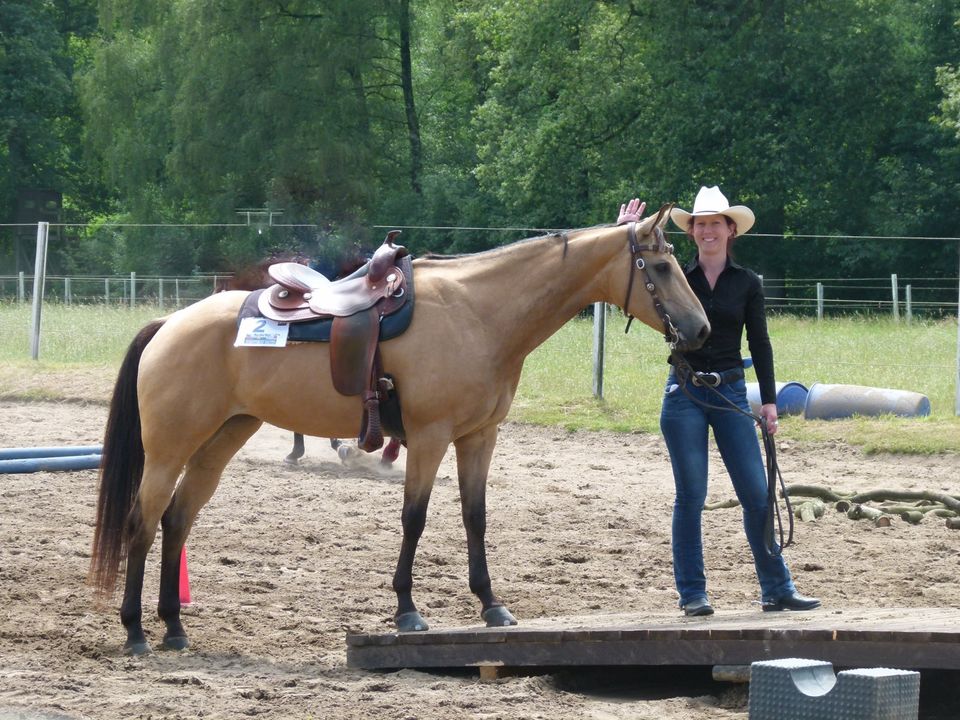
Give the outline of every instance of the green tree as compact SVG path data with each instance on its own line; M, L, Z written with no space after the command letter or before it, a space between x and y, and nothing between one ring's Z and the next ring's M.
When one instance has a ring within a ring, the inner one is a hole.
M91 142L100 154L130 220L148 221L183 219L224 222L235 220L236 208L282 208L287 224L371 221L387 196L419 194L422 160L411 51L415 36L409 4L376 0L292 0L285 2L262 0L228 7L212 0L180 0L146 11L134 0L111 0L103 19L104 38L84 87ZM262 253L270 244L316 244L320 235L305 230L281 231L274 229L251 243L220 240L221 256ZM418 202L405 202L406 214L415 214ZM110 118L108 123L93 123L94 118Z
M93 0L8 0L0 5L0 222L13 222L19 193L39 189L61 193L65 209L88 207L102 201L100 190L90 179L79 142L81 127L73 81L74 69L84 62L86 44L97 23ZM0 236L0 263L12 270L25 269L27 252L23 249L15 259L13 233ZM51 249L50 265L57 268L61 258L59 245Z

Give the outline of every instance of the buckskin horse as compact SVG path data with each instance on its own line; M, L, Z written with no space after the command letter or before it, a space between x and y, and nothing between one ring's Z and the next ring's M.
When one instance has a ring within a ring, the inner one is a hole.
M679 351L700 347L710 331L704 311L688 284L663 233L670 205L639 223L588 228L536 237L472 255L418 258L412 263L416 300L411 323L404 333L380 344L383 368L391 374L402 403L402 421L407 442L401 545L392 585L398 599L395 621L400 632L428 629L413 600L412 568L436 474L449 444L455 446L462 512L467 541L469 587L481 602L481 616L488 626L514 625L517 621L492 590L485 549L487 475L501 423L508 414L526 356L587 305L599 301L615 304L661 333ZM174 650L189 646L181 621L178 587L181 550L197 514L213 494L230 459L264 423L318 437L355 437L362 399L337 392L329 369L329 343L295 343L281 348L235 347L239 310L250 293L235 291L216 294L144 327L135 338L122 362L111 405L105 437L89 580L102 598L111 595L124 563L125 587L119 615L127 633L124 652L137 655L151 651L142 626L141 599L146 557L160 525L162 532L158 613L166 627L163 645Z

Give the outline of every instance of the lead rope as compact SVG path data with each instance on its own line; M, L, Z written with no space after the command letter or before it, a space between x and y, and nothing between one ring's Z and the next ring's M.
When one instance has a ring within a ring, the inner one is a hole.
M750 412L745 411L721 393L714 386L704 385L725 402L730 408L753 419L760 428L764 449L767 483L767 509L764 533L764 545L769 556L774 557L782 556L782 550L793 544L794 526L794 519L791 502L776 457L776 447L774 439L768 432L763 418ZM723 410L727 408L702 401L694 397L687 388L687 380L694 375L694 371L684 357L678 352L672 350L671 355L676 372L679 386L684 393L692 402L706 409ZM783 519L777 498L778 485L785 503L788 519L788 530L785 538Z

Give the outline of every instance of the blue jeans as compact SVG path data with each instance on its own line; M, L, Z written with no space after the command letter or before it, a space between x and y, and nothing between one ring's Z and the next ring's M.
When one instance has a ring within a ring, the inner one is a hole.
M708 474L708 428L712 428L717 446L742 507L745 532L752 553L763 599L776 599L796 590L782 556L770 556L765 548L764 539L768 494L765 466L760 453L755 422L749 417L735 411L714 393L716 389L744 411L749 411L745 381L741 379L712 389L687 383L686 390L699 401L725 408L716 410L706 409L694 403L677 384L676 376L672 372L668 379L662 406L660 424L671 460L676 489L672 523L674 573L681 607L695 600L707 597L703 555L701 516L707 494Z

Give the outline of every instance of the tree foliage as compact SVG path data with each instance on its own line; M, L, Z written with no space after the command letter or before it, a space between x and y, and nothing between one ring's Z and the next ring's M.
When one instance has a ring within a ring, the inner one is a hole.
M98 218L64 255L74 268L174 272L221 268L282 246L316 253L326 237L348 233L367 246L376 240L374 225L459 226L476 230L411 230L403 240L415 250L472 251L534 233L530 228L572 227L612 221L618 204L631 196L689 206L700 184L719 184L732 200L752 206L759 219L754 233L737 244L741 257L769 277L822 275L824 269L863 277L891 271L924 276L955 273L957 244L813 239L809 236L956 236L960 203L960 0L542 0L250 0L239 4L212 0L99 0L9 0L0 6L0 194L0 209L9 217L17 188L35 184L64 191L80 220ZM237 223L240 207L282 211L284 228L187 230L125 229L118 223ZM515 232L491 232L488 227L521 227Z

